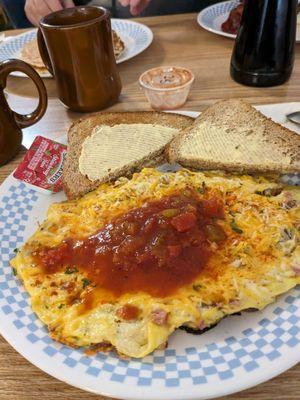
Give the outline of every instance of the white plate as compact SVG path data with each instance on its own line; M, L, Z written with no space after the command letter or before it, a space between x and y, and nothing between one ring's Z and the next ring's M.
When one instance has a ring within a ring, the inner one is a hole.
M119 19L112 19L112 28L116 31L123 41L125 45L125 49L124 51L117 60L117 63L121 63L125 61L134 57L142 52L149 47L152 42L153 38L153 33L150 28L143 24L129 20Z
M145 50L152 42L153 38L153 34L150 28L143 24L129 20L115 19L111 19L112 27L121 38L125 45L125 49L124 51L117 60L117 64L121 63L134 57ZM0 44L0 62L10 58L19 58L21 50L25 44L36 37L37 29L31 30L6 40ZM53 76L48 72L39 74L44 78L50 78ZM27 76L20 72L15 72L10 75L17 76Z
M221 26L223 22L227 19L229 14L231 10L239 4L239 0L233 0L229 1L225 1L208 7L203 10L198 14L197 19L198 24L203 28L213 33L226 37L234 39L236 38L236 35L228 33L222 31ZM296 42L300 42L300 30L297 24Z
M239 391L258 384L280 374L300 361L300 287L291 290L261 312L249 313L224 319L217 327L199 336L178 330L170 337L168 349L157 351L141 360L134 359L129 361L122 360L112 353L85 357L83 350L70 348L50 339L47 330L32 311L29 297L20 282L13 274L8 261L14 254L13 250L19 247L37 228L38 221L43 221L49 204L65 199L62 193L50 196L38 193L28 188L22 183L9 176L0 188L0 332L9 343L22 355L39 368L58 379L85 390L112 397L131 400L196 400L212 398ZM199 114L191 112L184 113L194 117Z

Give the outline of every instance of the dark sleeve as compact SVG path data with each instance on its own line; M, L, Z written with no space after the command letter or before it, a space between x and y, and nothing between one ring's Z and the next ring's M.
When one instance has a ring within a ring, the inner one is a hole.
M88 4L91 0L74 0L74 4L77 6L80 5L84 5Z
M25 0L0 0L0 4L3 8L6 14L14 28L23 28L30 27L32 26L25 14L24 9L25 4Z

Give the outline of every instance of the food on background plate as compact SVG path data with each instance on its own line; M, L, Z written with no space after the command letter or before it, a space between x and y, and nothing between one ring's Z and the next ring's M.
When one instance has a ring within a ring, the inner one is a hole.
M227 171L260 172L273 172L278 174L300 172L300 136L267 118L253 107L240 100L233 99L219 102L207 108L195 121L192 127L180 133L171 143L167 150L167 156L170 162L177 162L186 167L205 169L222 169Z
M21 248L11 263L31 297L33 310L48 327L51 337L70 346L83 346L96 351L114 348L121 354L132 357L143 357L165 344L173 331L182 326L191 331L201 331L216 324L224 317L248 309L262 309L279 295L300 283L299 212L300 191L298 187L285 186L261 177L237 176L181 170L175 173L163 173L153 169L145 169L130 180L122 178L112 184L106 183L80 199L53 204L49 208L47 218Z
M240 26L241 22L241 20L244 8L243 0L240 0L240 4L239 4L231 10L226 21L223 22L221 26L222 31L228 33L235 35L236 35ZM300 24L300 4L298 4L297 9L297 25L299 28Z
M21 50L19 58L25 62L29 64L40 73L44 74L48 72L40 55L37 39L35 38L24 44ZM117 33L112 29L112 34L115 56L117 60L125 49L125 44Z
M228 33L236 35L240 26L242 16L244 8L244 5L242 0L241 0L239 4L231 10L227 19L222 23L221 27L222 31Z
M165 66L167 67L157 67L146 71L140 76L139 81L141 87L152 108L156 110L169 110L181 107L186 101L192 85L194 81L194 75L188 68Z
M25 43L21 50L19 58L30 65L41 74L44 74L48 72L40 55L37 39L35 38L29 41L30 42Z
M229 14L227 19L222 23L221 28L223 32L229 33L235 35L236 35L239 29L241 22L242 15L244 10L244 1L240 0L240 4L239 4L231 10ZM297 25L300 26L300 6L298 3L297 10Z
M118 59L121 55L125 49L125 45L121 38L120 37L116 32L115 30L112 30L112 34L114 51L116 59Z
M180 130L185 129L193 123L193 118L180 115L155 112L126 112L124 113L101 113L87 118L81 119L72 124L68 133L68 153L63 172L63 185L68 198L77 198L94 189L101 183L129 175L145 166L157 165L164 160L164 151L166 146Z

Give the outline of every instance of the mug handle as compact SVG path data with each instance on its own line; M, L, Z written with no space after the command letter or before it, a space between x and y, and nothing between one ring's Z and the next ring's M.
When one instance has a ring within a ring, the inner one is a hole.
M42 59L46 67L52 76L54 76L53 68L52 65L49 54L41 29L39 28L37 32L37 39L39 51Z
M11 110L14 116L15 120L17 124L21 129L26 128L34 124L40 120L43 116L47 108L48 101L47 92L44 84L41 78L37 72L28 64L20 60L14 59L10 59L0 63L0 87L2 90L6 87L7 79L8 75L12 72L18 71L26 74L35 84L37 88L39 96L39 102L37 108L31 113L23 115Z

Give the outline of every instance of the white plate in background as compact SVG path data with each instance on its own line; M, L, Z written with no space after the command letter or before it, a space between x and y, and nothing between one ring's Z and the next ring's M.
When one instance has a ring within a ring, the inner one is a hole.
M227 19L229 14L231 10L239 4L239 0L232 0L230 1L225 1L208 7L203 10L198 14L197 19L198 24L203 28L215 34L234 39L235 39L237 35L228 33L222 31L221 26L223 22ZM296 42L300 42L300 30L297 24Z

